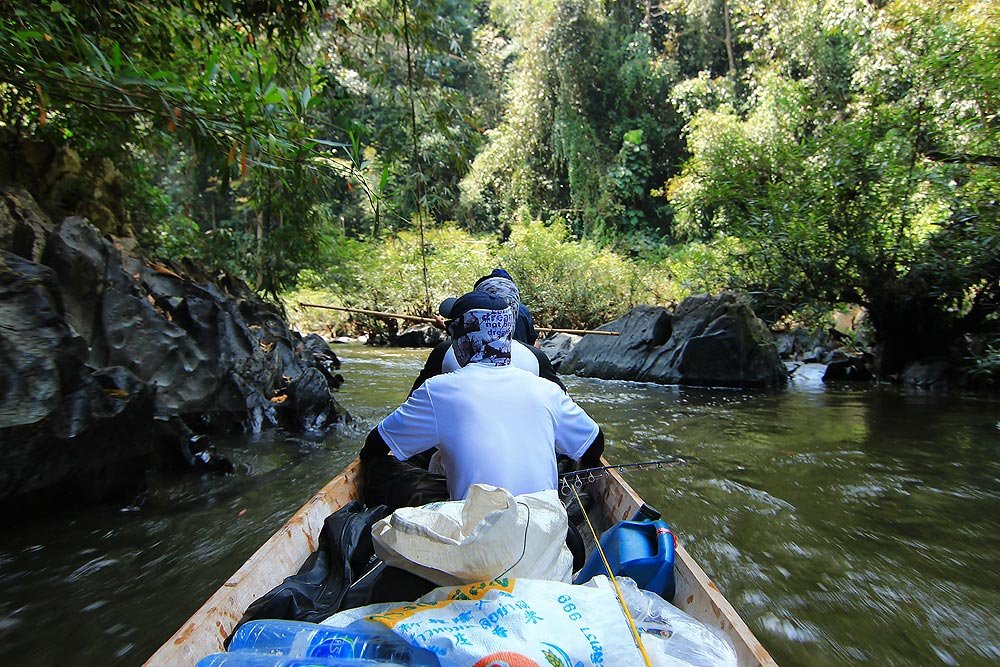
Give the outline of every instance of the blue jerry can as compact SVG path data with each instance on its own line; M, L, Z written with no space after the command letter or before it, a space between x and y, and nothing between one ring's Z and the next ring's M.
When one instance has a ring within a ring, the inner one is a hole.
M674 562L674 537L667 523L661 520L648 521L621 521L604 532L599 541L614 575L628 577L634 580L640 588L653 592L669 602L673 598L675 587L673 568ZM595 547L574 581L575 585L585 583L595 576L608 574L599 552Z

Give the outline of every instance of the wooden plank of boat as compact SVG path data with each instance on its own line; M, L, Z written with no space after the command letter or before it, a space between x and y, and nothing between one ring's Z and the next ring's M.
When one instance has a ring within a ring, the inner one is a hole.
M314 496L280 529L147 660L144 667L176 667L195 664L206 655L224 650L223 643L250 604L296 572L304 561L317 547L318 537L327 516L360 495L360 462L356 459ZM678 543L675 554L676 606L707 625L720 629L732 641L737 653L740 667L777 667L775 662L729 602L683 547ZM595 499L594 511L601 510L604 525L630 518L642 503L641 497L612 469L609 474L591 482L586 487Z

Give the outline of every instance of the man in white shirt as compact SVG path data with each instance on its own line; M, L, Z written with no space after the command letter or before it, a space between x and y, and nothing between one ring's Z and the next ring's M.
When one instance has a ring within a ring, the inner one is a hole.
M407 400L370 432L360 457L364 465L376 465L391 451L401 462L437 445L442 455L450 498L464 499L472 483L483 483L508 489L514 495L558 488L556 454L563 454L581 462L584 467L597 467L603 450L604 436L597 424L557 385L511 365L511 337L516 315L503 298L480 292L471 292L457 299L450 312L448 327L459 369L429 378L415 390Z

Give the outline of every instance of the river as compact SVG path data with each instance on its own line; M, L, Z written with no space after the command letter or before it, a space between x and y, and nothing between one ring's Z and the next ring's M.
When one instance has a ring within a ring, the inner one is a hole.
M893 386L824 386L813 373L805 372L784 391L772 393L692 389L565 377L570 392L606 430L608 460L622 464L679 454L688 463L662 470L627 473L627 480L667 521L781 665L995 665L1000 663L1000 401L995 397L905 391ZM370 427L404 398L428 351L345 346L336 348L346 380L338 397L356 421L324 437L293 437L277 432L216 442L238 464L235 475L151 479L149 495L129 507L79 507L67 497L64 510L39 522L13 522L0 542L0 665L138 666L315 491L355 455Z

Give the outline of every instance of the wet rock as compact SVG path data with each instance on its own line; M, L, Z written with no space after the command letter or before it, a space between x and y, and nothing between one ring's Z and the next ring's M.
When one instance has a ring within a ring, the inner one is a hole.
M0 335L0 429L37 422L47 416L58 404L63 377L73 377L82 364L82 358L86 353L86 345L63 320L59 311L58 286L51 270L10 253L0 251Z
M875 377L868 363L863 356L842 356L832 360L827 365L822 378L824 382L839 381L870 381Z
M553 366L554 370L559 371L561 364L572 349L581 340L581 336L563 333L557 333L542 340L540 346L541 351L546 354Z
M335 419L337 412L330 390L330 386L327 380L320 371L314 368L309 368L297 377L295 381L289 386L287 403L290 411L289 419L294 430L301 431L308 431L317 430L327 425L331 418Z
M344 381L343 376L336 372L341 366L340 360L323 338L316 334L310 334L303 338L300 344L303 351L308 353L307 358L311 360L312 367L320 371L333 389L337 389Z
M151 443L141 436L147 432L153 418L155 388L144 384L124 368L108 368L79 374L64 388L59 401L45 417L34 422L15 425L0 430L2 464L0 468L0 499L41 490L68 480L75 480L81 491L95 497L120 489L124 484L132 493L141 483L140 479L116 480L115 471L127 470L131 476L136 467L124 465L128 461L144 461L151 451Z
M724 293L718 296L698 295L684 300L671 315L664 307L638 306L621 318L599 328L621 332L618 337L593 335L585 336L562 363L561 372L610 379L622 379L694 386L769 387L784 386L787 380L786 371L779 358L772 337L765 324L734 293Z
M419 324L408 328L394 336L390 337L389 344L398 347L434 347L440 343L445 339L444 333L439 329L430 324Z
M944 359L926 359L907 365L902 374L902 384L927 389L946 389L956 382L956 370L953 364Z
M235 469L231 461L217 452L214 445L208 436L194 433L183 420L176 416L155 418L151 434L154 441L153 459L156 470L166 472L182 472L192 469L213 472L229 473Z
M11 252L0 252L0 472L0 499L69 481L101 480L95 489L116 487L118 474L140 475L148 460L156 460L165 441L183 463L201 469L226 470L227 465L200 436L210 432L256 431L288 421L303 429L315 429L349 417L330 394L341 381L338 359L321 338L304 339L287 328L279 308L260 299L242 282L223 277L212 280L185 275L183 268L150 263L128 252L129 244L105 238L83 218L67 218L51 232L40 254L33 238L16 231L0 238L44 262L38 263ZM272 400L281 389L292 386L293 400L286 406ZM1 229L21 229L26 222L16 222ZM193 430L189 435L177 427L178 422ZM49 228L44 220L30 230Z

